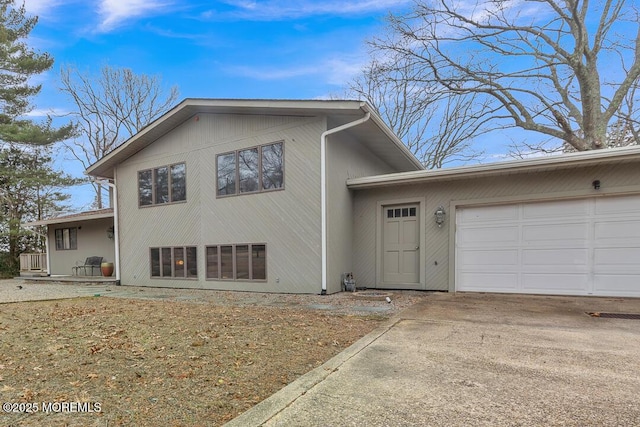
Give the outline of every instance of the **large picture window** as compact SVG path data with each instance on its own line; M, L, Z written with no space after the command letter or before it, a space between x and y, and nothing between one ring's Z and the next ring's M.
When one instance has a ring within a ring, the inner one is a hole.
M55 244L56 250L77 250L77 228L75 227L73 228L64 228L55 230Z
M151 277L156 278L160 277L183 278L198 278L197 267L197 248L194 246L187 247L174 247L150 248L150 259Z
M139 171L138 176L139 206L145 206L186 201L186 166L184 162L177 164Z
M234 245L218 245L206 247L206 260L207 268L206 275L207 279L233 280L246 281L266 281L266 244L236 244Z
M274 143L218 155L216 164L217 168L217 196L226 196L275 190L284 188L284 142Z

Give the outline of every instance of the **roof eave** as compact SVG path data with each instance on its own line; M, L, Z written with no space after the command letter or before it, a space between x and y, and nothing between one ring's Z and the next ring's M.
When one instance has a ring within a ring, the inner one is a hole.
M520 159L511 161L449 168L436 170L416 171L349 179L346 186L351 189L362 189L380 187L401 184L409 184L460 179L468 179L512 173L521 173L542 171L563 168L582 167L611 162L640 160L640 147L635 146L576 153L530 159Z
M173 117L180 118L184 115L184 120L202 110L208 110L216 112L247 113L264 113L302 115L308 111L310 115L325 112L329 114L356 114L361 111L371 113L372 120L376 125L398 149L400 153L413 168L423 169L421 164L381 119L377 112L365 102L350 100L283 100L229 99L211 99L187 98L106 155L87 168L84 174L100 177L113 178L113 168L119 163L143 148L135 148L140 141L145 147L143 139L151 134L151 141L169 132L176 127L178 123L170 123ZM124 158L119 159L128 151Z
M114 218L114 212L107 212L93 215L79 216L74 216L53 218L25 223L21 223L21 227L42 226L54 224L59 224L88 221L109 218Z
M175 106L166 113L146 126L123 143L88 167L84 172L87 175L98 177L102 177L113 178L113 173L107 173L109 168L104 166L113 158L124 149L138 140L152 129L158 126L168 118L187 106L189 99L187 98Z
M424 166L411 152L408 148L387 125L382 119L374 108L372 108L367 102L362 102L361 107L364 112L371 114L371 118L376 124L380 130L382 130L389 139L399 150L404 157L418 170L424 170Z

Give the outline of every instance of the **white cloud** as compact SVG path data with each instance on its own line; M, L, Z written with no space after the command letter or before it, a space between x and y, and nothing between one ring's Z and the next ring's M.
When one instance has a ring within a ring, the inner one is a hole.
M266 67L262 68L255 66L234 66L226 68L226 71L230 74L239 75L259 80L281 80L312 75L318 74L318 69L314 66L286 68L280 67Z
M256 65L248 66L235 66L226 68L226 72L230 74L251 78L257 80L271 81L282 80L305 77L312 77L315 79L323 80L328 84L336 86L343 86L351 79L361 71L365 60L354 55L345 55L345 56L330 58L322 60L319 57L317 62L304 66L293 67L287 68L280 65L276 67L270 66L261 67Z
M250 1L246 0L227 0L223 2L232 7L232 10L209 10L201 15L209 19L220 19L231 18L253 20L278 20L293 19L311 16L324 15L352 15L384 12L411 4L412 0L328 0L324 1L310 0L301 0L294 2L287 0Z
M328 83L338 86L343 86L361 72L365 64L365 60L361 58L340 57L329 60L324 64Z
M49 117L47 116L56 117L60 117L65 116L71 114L68 110L61 108L53 108L48 110L42 109L35 109L24 115L27 117Z
M105 32L112 30L126 21L134 18L166 12L172 5L172 0L101 0L99 7L99 13L102 19L98 29Z
M63 4L63 0L24 0L25 8L28 14L40 16L45 15L62 4Z

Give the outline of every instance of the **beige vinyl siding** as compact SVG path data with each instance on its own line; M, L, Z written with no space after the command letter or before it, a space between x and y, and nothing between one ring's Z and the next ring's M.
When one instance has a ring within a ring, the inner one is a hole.
M396 172L382 160L375 156L346 132L342 132L328 136L327 149L327 228L328 244L327 265L328 269L327 280L327 294L341 291L341 273L353 272L352 254L359 249L353 243L353 194L346 186L346 180L352 178ZM359 279L356 274L355 279L357 284Z
M106 230L113 226L113 218L105 218L88 221L68 222L60 224L52 224L48 225L48 232L51 275L72 275L72 267L83 264L87 257L94 256L99 256L103 257L105 262L114 262L115 255L114 240L108 238ZM74 228L78 228L77 233L77 250L56 250L55 237L55 229Z
M421 255L424 259L425 290L453 290L455 219L455 209L460 206L561 199L580 197L601 196L625 193L640 193L640 169L638 163L622 163L615 165L562 169L547 172L531 173L518 173L487 178L463 179L407 185L393 185L389 187L355 191L354 206L354 273L360 286L377 287L380 279L376 275L376 236L379 232L376 220L377 206L380 201L401 200L425 200L424 233ZM439 205L443 205L447 211L446 220L441 229L435 223L433 214ZM601 181L601 190L594 190L591 183L596 179Z
M120 165L117 172L119 194L122 267L121 272L123 285L141 285L282 292L318 293L320 288L320 192L319 177L320 135L326 127L324 119L320 118L237 115L198 114ZM230 151L284 140L285 174L284 190L216 199L216 155ZM267 282L231 282L206 279L205 245L239 244L261 242L267 244ZM178 162L186 162L187 199L185 203L138 208L137 171ZM149 248L167 246L194 246L198 248L198 280L150 279Z

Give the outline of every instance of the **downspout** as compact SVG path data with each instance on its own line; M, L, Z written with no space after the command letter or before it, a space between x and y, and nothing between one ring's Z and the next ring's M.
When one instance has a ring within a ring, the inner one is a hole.
M102 179L93 177L93 181L99 184L106 185L113 190L113 197L114 219L114 233L115 255L115 264L116 284L120 285L121 276L120 275L120 265L119 232L119 221L118 198L117 189L116 185L107 179Z
M326 183L326 150L327 136L361 124L369 120L371 116L370 112L366 112L365 116L357 120L326 131L321 134L321 234L322 256L322 272L321 270L322 284L321 295L326 295L327 289L327 222Z
M50 253L48 233L48 226L47 229L47 234L44 236L45 238L46 255L47 265L47 275L51 277L51 272L50 267L51 269L50 257Z

